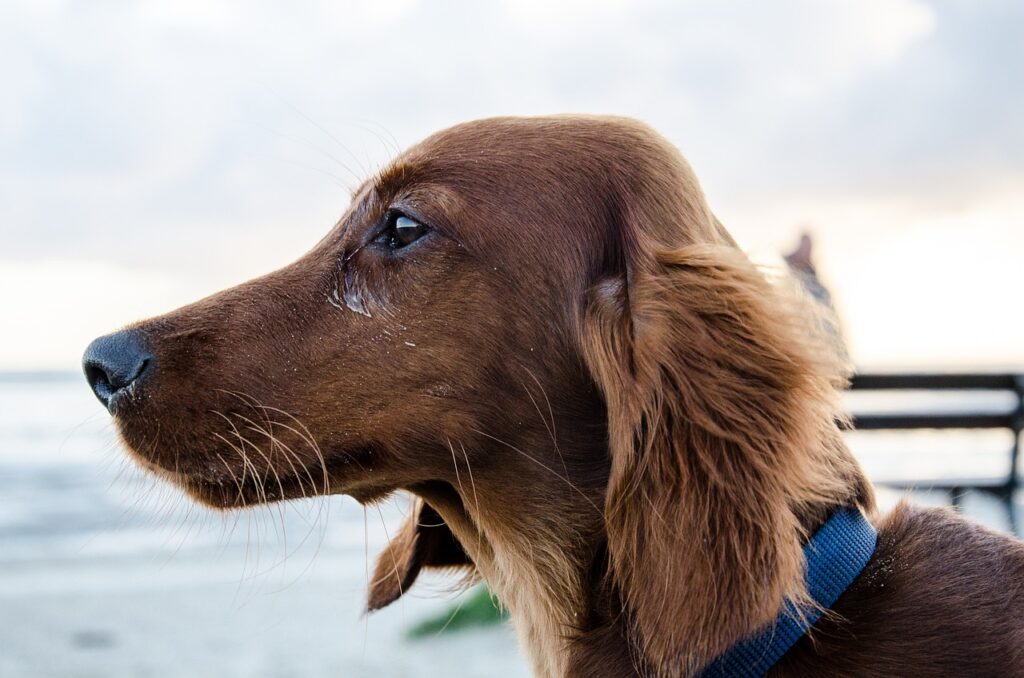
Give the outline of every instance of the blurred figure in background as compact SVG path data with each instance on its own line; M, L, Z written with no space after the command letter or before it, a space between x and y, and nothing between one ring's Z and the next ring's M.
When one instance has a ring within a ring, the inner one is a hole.
M801 234L797 247L789 254L784 256L787 266L805 290L822 308L825 312L821 314L820 318L827 333L835 339L835 346L844 359L849 359L845 341L836 310L833 304L832 295L819 277L813 261L813 240L811 235L806 231Z

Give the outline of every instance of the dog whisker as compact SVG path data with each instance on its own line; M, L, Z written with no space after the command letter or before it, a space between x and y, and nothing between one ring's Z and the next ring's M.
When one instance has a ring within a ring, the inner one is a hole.
M305 442L318 461L322 472L322 482L321 489L317 492L317 485L313 478L310 466L302 461L297 453L289 447L285 446L307 474L312 491L321 498L315 523L321 525L330 519L330 505L327 499L326 494L329 484L329 475L325 458L318 444L306 425L293 414L281 409L263 404L255 397L241 392L219 389L223 392L237 398L262 414L269 427L276 426L290 432ZM271 419L268 413L275 413L285 416L302 429L301 431L285 423ZM321 531L321 545L325 533ZM309 529L314 529L312 524Z
M582 497L600 514L602 511L592 499L565 476L563 476L553 469L509 442L500 439L490 434L475 428L469 430L471 430L492 440L516 452L529 460L536 465L544 469L567 484L572 489Z
M564 475L568 478L569 472L557 440L555 419L552 407L542 383L536 376L533 371L528 368L524 368L530 375L539 387L546 402L550 419L550 425L544 417L537 403L529 389L523 383L523 387L546 429L552 441L554 448L563 468Z

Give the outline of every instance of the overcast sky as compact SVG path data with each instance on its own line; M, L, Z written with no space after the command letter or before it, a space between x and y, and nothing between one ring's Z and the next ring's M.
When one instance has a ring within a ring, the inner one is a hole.
M488 115L581 112L626 114L647 120L677 144L695 167L717 215L760 260L771 259L808 226L818 237L820 264L837 297L857 360L868 365L1024 365L1024 314L1020 311L1024 247L1024 4L1017 0L825 0L643 2L604 0L501 2L327 2L78 2L7 0L0 4L0 275L5 330L0 335L0 368L73 368L91 337L286 263L316 242L347 206L348 190L402 148L449 124Z

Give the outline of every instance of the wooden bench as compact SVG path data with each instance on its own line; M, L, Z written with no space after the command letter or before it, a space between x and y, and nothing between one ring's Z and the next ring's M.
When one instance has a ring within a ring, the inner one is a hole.
M853 377L851 391L913 391L936 392L963 391L1000 391L1014 394L1016 405L1005 411L981 411L932 412L922 411L852 414L852 428L860 431L935 429L1004 429L1012 431L1013 439L1010 451L1010 470L1006 476L994 478L945 478L915 481L883 482L887 486L911 489L943 489L950 493L952 503L956 506L965 490L978 490L992 493L1009 502L1019 483L1018 459L1020 450L1020 437L1024 424L1024 374L1002 373L861 373Z

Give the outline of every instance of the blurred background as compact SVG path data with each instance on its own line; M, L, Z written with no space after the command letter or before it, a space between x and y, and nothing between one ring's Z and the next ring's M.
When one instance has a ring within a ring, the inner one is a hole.
M498 2L91 2L8 0L0 5L0 468L0 676L329 676L527 675L506 625L410 639L408 630L461 604L444 578L429 579L391 608L368 618L360 616L368 565L406 509L402 498L368 509L338 497L222 516L197 508L125 463L105 414L78 373L81 352L92 338L285 264L313 245L343 213L352 189L402 148L451 123L492 115L567 112L611 113L642 118L678 145L694 167L717 215L756 260L779 267L805 231L813 236L813 265L839 312L848 352L862 372L978 372L1011 376L1024 370L1024 315L1019 310L1024 241L1024 6L1014 0L782 0L771 3L719 1L533 0ZM914 499L942 504L951 498L940 478L1007 478L1013 426L936 431L852 433L850 442L874 478L923 486ZM1021 404L1011 389L908 393L915 411L1018 416ZM1014 529L1014 494L954 490L958 505L997 530ZM888 408L901 393L853 393L856 406L873 411Z

